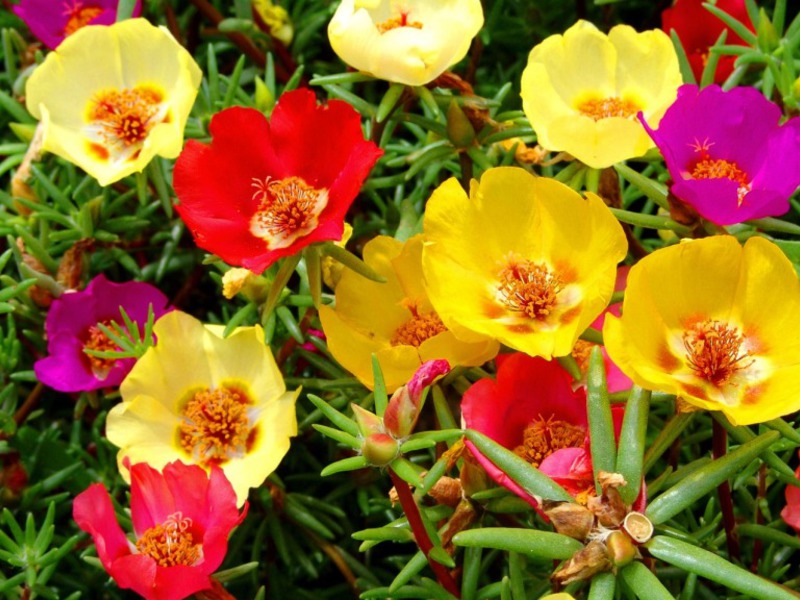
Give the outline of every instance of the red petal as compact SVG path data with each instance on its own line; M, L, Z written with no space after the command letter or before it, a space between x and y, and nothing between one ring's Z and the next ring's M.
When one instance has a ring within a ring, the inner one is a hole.
M110 496L102 484L97 483L92 485L76 497L73 503L73 518L81 529L92 536L98 555L106 570L110 573L110 569L114 561L131 553L130 547L124 533L118 524Z

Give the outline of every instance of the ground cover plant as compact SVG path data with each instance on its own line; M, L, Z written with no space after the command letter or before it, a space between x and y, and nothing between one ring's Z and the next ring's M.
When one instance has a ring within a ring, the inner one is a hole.
M423 598L440 600L800 598L800 391L800 14L792 1L580 0L2 0L0 97L0 492L0 596L15 599Z

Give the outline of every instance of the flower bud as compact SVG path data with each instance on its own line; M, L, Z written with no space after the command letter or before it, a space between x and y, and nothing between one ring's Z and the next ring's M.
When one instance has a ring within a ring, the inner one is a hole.
M564 502L557 503L545 502L543 506L544 512L551 521L556 532L571 537L580 541L584 541L588 536L594 525L594 515L589 509L576 503Z
M447 112L447 124L446 126L448 138L455 147L460 149L469 147L473 142L475 138L475 131L470 121L459 106L455 100L451 100Z
M222 280L224 297L230 299L240 293L247 299L257 303L263 302L266 298L268 291L267 281L262 277L245 268L231 268L223 274Z
M380 467L390 464L399 455L399 443L391 436L385 433L374 433L365 437L361 448L362 454L367 460L370 465Z
M611 533L605 541L607 551L609 559L614 568L620 568L632 562L637 555L637 549L628 535L622 531L618 530Z
M431 360L424 363L420 366L412 377L408 384L397 389L390 400L384 414L384 423L387 431L397 438L403 438L412 433L418 419L424 390L428 387L437 379L450 371L450 366L447 360Z
M591 542L579 551L551 576L551 580L562 585L566 585L572 582L586 580L601 572L610 570L611 566L605 545L601 542L596 540Z
M383 422L381 418L355 403L351 403L351 408L354 414L355 419L362 437L366 438L373 434L380 433L385 433Z

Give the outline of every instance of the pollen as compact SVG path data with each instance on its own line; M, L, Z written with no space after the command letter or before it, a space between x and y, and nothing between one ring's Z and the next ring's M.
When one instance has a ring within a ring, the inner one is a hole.
M193 456L195 460L204 465L222 464L235 456L245 454L251 429L247 411L249 402L246 395L242 391L221 387L215 390L203 390L194 394L184 408L179 429L180 443L184 450Z
M319 216L327 204L328 198L328 191L324 189L317 189L308 184L300 177L293 176L283 179L272 179L268 177L262 181L254 178L252 185L255 189L252 199L258 205L250 223L250 233L266 241L270 249L289 247L295 240L310 233L317 227Z
M498 294L500 299L510 310L523 313L529 318L537 320L545 320L557 304L557 297L563 286L559 276L543 264L537 263L527 260L516 260L509 263L499 274Z
M641 109L637 104L629 100L623 99L616 97L610 97L606 98L594 98L583 101L577 106L577 110L582 114L596 121L612 117L631 118Z
M131 154L136 151L155 125L163 121L162 110L163 94L149 86L142 85L131 88L105 90L95 95L90 102L88 113L88 119L100 138L106 145L128 151Z
M420 313L417 308L416 304L410 303L406 305L411 313L411 318L400 326L395 332L391 340L392 346L407 345L418 347L425 341L447 330L439 316L434 312L424 313Z
M686 351L686 358L689 365L698 376L717 386L721 386L730 380L733 375L751 365L753 361L749 359L751 355L744 347L745 338L736 327L731 326L724 322L715 320L706 320L694 325L683 333L683 344Z
M68 18L67 22L62 31L64 36L68 36L91 22L103 12L102 8L94 6L86 6L76 0L71 6L67 3L63 14Z
M181 512L176 512L169 516L163 524L158 524L148 528L136 542L135 546L139 553L146 555L154 559L159 567L168 567L181 565L186 566L193 566L201 557L201 545L195 543L194 536L191 532L192 524L192 519L183 517Z
M103 352L119 350L117 346L96 324L89 327L86 333L86 339L83 346L84 351L89 350ZM116 359L99 357L86 354L91 369L95 376L101 379L105 378L110 370L116 363ZM107 320L101 323L110 329L113 325L113 321Z
M571 353L577 364L581 372L585 375L587 374L588 370L590 356L593 349L597 344L584 340L578 339L575 344Z
M382 34L393 29L404 27L408 27L418 29L422 29L423 27L422 23L409 20L407 12L402 12L399 16L391 18L376 25L378 31Z
M543 460L559 449L579 447L583 444L586 433L584 428L564 421L539 417L533 421L524 429L522 443L514 449L514 453L538 468Z
M747 174L734 162L721 159L714 159L704 156L694 166L691 172L691 176L695 179L728 179L738 184L737 195L738 193L738 204L741 205L745 196L751 189Z

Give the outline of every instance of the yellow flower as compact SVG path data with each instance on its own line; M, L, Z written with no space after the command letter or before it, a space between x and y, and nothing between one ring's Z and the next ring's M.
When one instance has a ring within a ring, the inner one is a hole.
M473 38L483 25L483 14L480 0L342 0L329 25L328 34L332 48L343 61L358 70L382 79L414 86L427 84L465 56Z
M131 465L144 461L157 470L175 459L204 466L219 465L236 491L239 506L245 501L249 488L259 486L278 465L289 448L290 437L297 434L295 402L300 390L288 392L270 350L263 342L263 331L260 326L238 328L226 338L222 338L222 326L206 326L186 313L172 311L158 320L154 328L158 343L146 352L123 382L120 391L123 401L111 410L107 419L107 438L119 447L118 462L123 478L130 477L122 461L129 457Z
M762 238L750 238L743 248L732 236L714 236L661 249L643 259L630 270L621 319L608 314L604 327L604 338L610 358L640 387L676 394L689 403L708 410L721 410L734 424L760 423L800 410L800 396L797 392L800 369L800 283L792 265L777 246Z
M473 180L469 198L454 177L439 186L428 202L424 224L426 245L423 254L423 269L428 295L443 322L459 338L468 340L477 334L490 336L511 347L531 355L548 358L569 354L577 338L608 304L614 287L617 263L626 256L627 244L622 228L599 197L589 193L586 200L566 186L554 180L535 176L520 168L502 167L486 170L479 183Z
M70 36L35 69L26 86L26 105L32 115L40 120L44 129L43 148L78 165L105 186L142 169L157 155L173 159L180 153L183 142L183 131L203 74L188 52L162 27L156 27L143 19L130 19L108 26L86 26Z
M524 111L537 135L539 144L552 151L565 151L592 168L605 168L623 160L642 155L655 145L637 118L639 111L653 128L676 97L678 88L682 83L677 57L671 39L659 29L640 33L625 25L615 26L607 36L600 32L589 22L579 21L562 35L550 36L533 48L522 76L521 91Z
M288 46L292 41L294 32L294 28L288 13L285 8L275 5L269 0L253 0L252 5L254 11L264 23L268 29L270 34L284 44Z
M372 282L350 270L345 270L336 288L336 307L320 306L320 317L330 351L337 360L370 389L374 385L371 356L376 353L388 391L392 392L407 382L424 361L444 358L453 365L477 366L493 358L499 349L498 343L486 338L477 338L470 342L461 342L445 327L432 307L423 286L421 264L422 236L411 237L405 244L390 237L378 236L364 246L364 261L387 279L386 283Z

